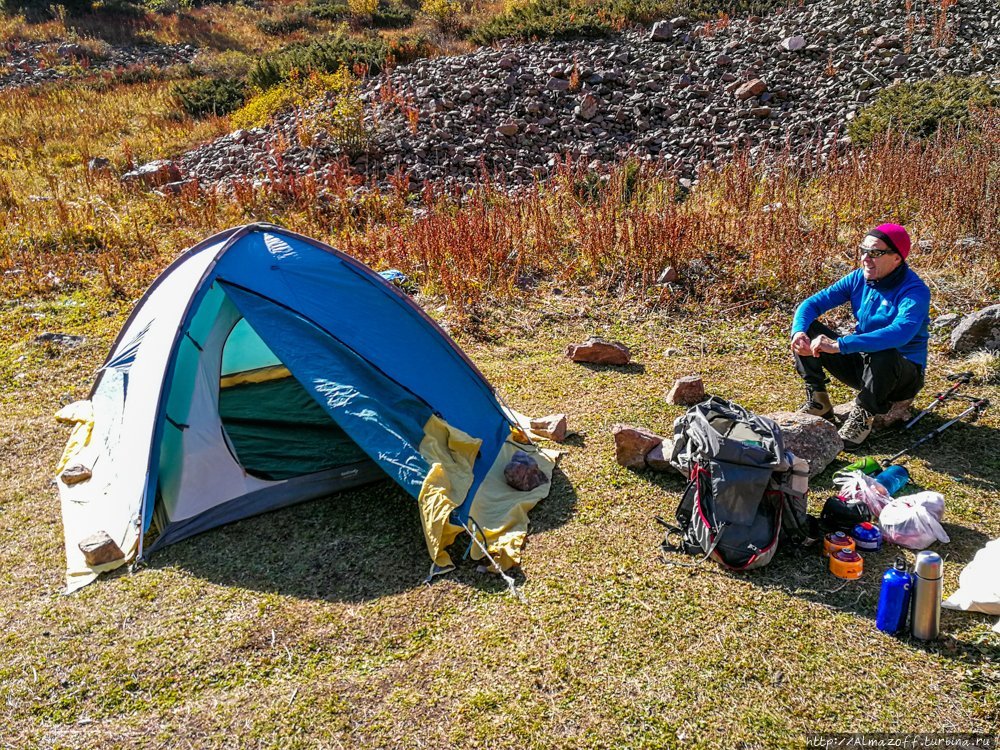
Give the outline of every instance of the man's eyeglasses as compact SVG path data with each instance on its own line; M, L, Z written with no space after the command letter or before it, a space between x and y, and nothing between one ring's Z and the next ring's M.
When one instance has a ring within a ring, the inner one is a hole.
M871 258L877 258L896 252L888 248L884 249L869 248L862 245L858 247L858 256L860 257L867 254Z

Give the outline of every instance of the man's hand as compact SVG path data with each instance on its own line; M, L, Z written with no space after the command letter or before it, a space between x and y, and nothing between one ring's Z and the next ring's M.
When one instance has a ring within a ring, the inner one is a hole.
M822 334L813 339L810 344L810 348L813 356L819 356L820 353L832 353L830 354L840 353L838 341Z
M800 331L793 336L791 343L791 349L794 354L805 357L814 356L811 347L810 339L806 333Z

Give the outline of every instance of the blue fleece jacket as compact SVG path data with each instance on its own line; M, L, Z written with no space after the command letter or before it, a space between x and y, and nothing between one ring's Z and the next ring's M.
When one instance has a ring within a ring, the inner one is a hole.
M841 353L846 354L898 349L905 358L925 368L927 360L930 290L917 274L904 263L886 277L874 282L866 282L860 268L803 301L795 313L791 333L806 332L810 324L822 314L849 301L858 322L854 333L837 338Z

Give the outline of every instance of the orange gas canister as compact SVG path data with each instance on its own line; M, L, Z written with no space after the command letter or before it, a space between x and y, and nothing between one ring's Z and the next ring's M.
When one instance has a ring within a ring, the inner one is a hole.
M854 539L847 534L841 531L837 531L826 535L824 538L823 549L823 555L828 558L834 553L842 549L854 551L856 547Z
M843 579L854 580L861 578L863 571L863 559L855 550L849 549L842 549L831 554L829 562L829 566L831 573Z

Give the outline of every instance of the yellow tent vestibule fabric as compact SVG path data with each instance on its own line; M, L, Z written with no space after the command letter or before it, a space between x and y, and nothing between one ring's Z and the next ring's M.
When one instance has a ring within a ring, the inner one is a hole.
M528 526L527 512L548 493L557 454L529 444L516 444L513 439L504 446L475 495L470 510L470 519L475 522L475 531L483 536L491 555L504 570L520 564L520 556ZM481 442L433 416L425 426L425 437L420 446L420 453L432 466L422 487L418 501L427 548L438 570L452 567L452 560L445 550L464 529L448 520L451 512L463 502L472 484L474 464ZM509 486L504 479L504 469L517 450L525 450L534 457L548 481L532 491L520 491ZM472 557L479 560L484 556L477 546L473 546Z

